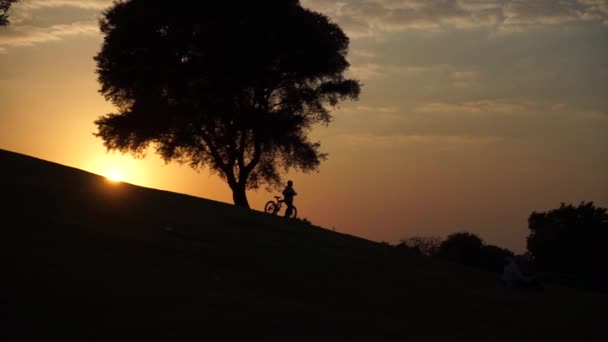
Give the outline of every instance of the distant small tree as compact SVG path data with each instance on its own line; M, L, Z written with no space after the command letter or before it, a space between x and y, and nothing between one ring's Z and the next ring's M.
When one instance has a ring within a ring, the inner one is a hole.
M0 0L0 26L5 26L9 24L9 17L8 13L10 8L12 4L17 2L20 0Z
M291 169L314 172L327 155L320 151L320 143L309 140L309 132L315 124L328 124L332 118L330 110L344 100L357 99L360 91L359 81L345 78L349 40L340 27L322 14L303 8L298 0L238 0L220 1L129 0L116 2L101 19L101 30L105 36L102 48L96 57L98 79L101 84L101 92L119 111L102 116L95 123L98 129L96 136L102 138L107 149L142 156L151 145L166 162L186 163L195 169L207 168L222 177L232 190L234 204L249 207L246 189L256 189L263 184L273 188L281 185L281 174Z
M438 237L414 237L402 240L395 247L400 247L419 254L448 260L486 271L495 272L502 272L504 267L504 262L506 257L515 255L512 251L497 246L484 244L483 240L474 234L466 232L458 232L449 235L444 241Z
M572 272L605 272L608 264L608 216L606 208L597 207L591 202L582 202L577 206L562 203L559 208L543 212L534 212L529 216L528 223L530 233L527 239L527 248L532 257L536 268L545 271L556 271L561 273Z
M457 232L450 235L440 244L437 255L442 258L470 266L477 266L480 256L480 251L483 245L483 240L474 234L466 232Z
M426 256L433 256L437 254L439 247L441 243L441 238L432 236L430 237L413 237L401 240L397 247L403 247L414 250L419 253Z
M479 252L478 267L486 271L493 272L502 272L504 268L505 264L505 259L508 257L513 257L514 253L507 249L493 245L483 245Z
M307 218L296 218L296 220L304 224L311 226L313 226L313 223Z

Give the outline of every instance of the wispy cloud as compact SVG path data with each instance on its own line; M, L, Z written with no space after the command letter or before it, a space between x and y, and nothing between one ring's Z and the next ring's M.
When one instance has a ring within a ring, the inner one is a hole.
M35 44L53 41L58 41L68 37L83 35L94 35L100 33L96 22L74 22L74 23L62 25L53 25L49 27L23 26L15 26L3 31L0 35L0 51L4 50L6 52L10 47L25 46L30 46Z
M383 33L415 30L422 31L466 30L485 28L500 32L512 32L523 31L541 27L559 27L563 24L592 22L603 23L608 27L608 0L426 0L302 0L303 5L327 14L339 23L352 38L373 36L380 37ZM65 7L100 12L112 5L113 0L27 0L15 4L12 10L14 26L0 30L0 49L6 51L9 46L21 46L57 40L76 35L91 33L90 17L74 18L72 22L49 26L38 27L30 25L20 26L20 18L34 18L38 15L44 15L44 9ZM369 63L353 71L365 79L373 78L381 74L376 64ZM455 86L470 86L472 81L454 81ZM361 50L359 58L374 57Z
M416 112L423 113L437 113L460 114L490 114L494 113L507 114L517 114L531 111L535 107L535 103L519 103L502 100L480 100L476 101L469 101L458 103L436 102L427 103L419 106L415 110Z
M350 52L352 56L358 59L365 60L372 60L378 58L379 55L378 51L371 50L365 49L355 49Z
M481 85L486 81L483 74L474 67L465 67L447 64L399 64L381 63L373 58L362 58L354 53L349 71L350 76L352 76L363 81L378 80L397 77L403 80L409 78L416 80L422 77L433 78L439 78L447 80L445 85L450 85L457 88L468 88Z
M581 111L576 113L576 118L583 120L608 120L608 111Z
M455 67L447 64L425 65L407 65L391 64L385 63L381 64L376 62L373 59L363 60L354 55L352 64L349 70L350 75L356 78L364 81L381 78L399 76L397 77L418 76L424 73L430 73L451 74L455 75L454 82L472 82L477 73L473 71L462 71L463 74L459 74ZM464 73L470 73L467 77Z
M541 27L557 27L561 24L591 22L608 23L608 0L449 0L378 0L358 1L352 0L340 1L318 0L302 0L303 5L327 14L343 26L350 36L354 38L380 35L384 32L390 32L411 30L424 31L441 31L450 29L465 30L484 28L502 32L524 31Z
M355 110L362 112L366 112L385 113L394 113L398 111L400 107L394 106L368 106L360 105L355 107Z
M453 86L463 88L467 88L476 85L478 77L478 72L470 70L464 71L454 71L450 73L451 78Z
M360 80L365 81L381 77L385 74L383 66L377 63L369 62L365 63L358 63L351 65L348 71L349 76L352 76Z
M24 10L30 10L47 8L66 7L73 7L85 9L100 10L107 8L112 4L113 0L27 0L15 5L15 7Z
M421 144L430 145L459 146L482 145L492 144L501 141L502 138L494 136L451 135L419 134L400 134L384 135L360 133L361 134L354 133L352 134L344 134L337 136L338 139L350 145L383 148L393 148L408 145L417 145Z
M28 46L49 42L58 41L75 36L99 34L98 23L94 18L112 4L112 0L25 0L15 4L11 10L12 24L0 30L0 54L10 53L10 48ZM75 12L69 16L63 16L59 22L51 23L47 20L38 20L45 19L48 14L48 10L56 8L72 8L82 10Z

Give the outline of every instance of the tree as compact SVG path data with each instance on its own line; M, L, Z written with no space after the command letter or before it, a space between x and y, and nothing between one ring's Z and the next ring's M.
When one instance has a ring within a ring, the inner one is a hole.
M561 273L584 272L597 272L605 269L608 262L608 250L605 246L608 242L608 218L607 209L594 206L593 202L582 202L577 206L562 203L558 209L554 209L547 212L532 212L528 220L530 233L527 239L527 248L533 259L536 268L545 271L556 271Z
M207 168L222 177L232 189L234 204L249 207L245 191L263 186L279 187L282 174L290 169L313 172L327 156L320 151L320 144L309 140L308 135L314 124L328 124L331 119L331 109L344 100L358 98L360 87L359 81L345 78L344 73L350 66L346 59L350 39L324 15L302 8L298 0L251 1L247 0L213 1L130 0L116 3L104 14L100 26L105 36L101 50L95 58L101 93L118 108L118 112L101 116L95 123L98 129L95 135L103 139L106 148L143 157L151 145L166 162L186 163L196 170Z
M437 250L436 255L441 258L489 272L502 272L504 267L505 258L515 254L510 250L493 245L485 244L481 238L474 234L466 232L460 232L449 235L440 245Z
M0 26L5 26L9 24L8 13L10 8L12 4L17 2L20 0L0 0Z
M437 254L439 257L456 262L469 266L477 266L479 263L481 249L483 245L483 240L474 234L466 232L458 232L449 235L439 246Z
M437 252L442 241L439 237L419 237L417 236L402 240L401 240L397 247L403 247L408 248L414 250L418 253L427 256L436 256Z
M507 249L493 245L488 244L481 247L479 251L479 259L477 265L479 268L486 271L499 273L504 270L505 262L506 257L513 257L514 253Z

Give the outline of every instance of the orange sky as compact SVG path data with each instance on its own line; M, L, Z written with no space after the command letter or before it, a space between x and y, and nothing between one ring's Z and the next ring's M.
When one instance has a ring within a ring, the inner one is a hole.
M478 234L486 242L519 251L524 251L528 214L558 207L561 202L591 201L608 208L608 49L608 1L577 0L559 1L437 1L403 0L351 1L307 0L302 4L322 11L339 23L351 38L351 74L364 82L360 101L341 105L329 127L319 127L314 133L330 157L315 174L289 174L299 195L296 199L299 214L324 227L374 240L395 243L400 239L415 236L442 236L464 230ZM229 188L216 177L176 165L165 165L154 154L143 160L106 153L100 140L93 136L95 118L114 110L98 92L93 58L102 43L95 21L110 0L23 0L12 9L12 25L0 29L0 148L16 151L101 174L121 173L127 182L228 202L232 201ZM249 192L251 207L260 210L273 193Z

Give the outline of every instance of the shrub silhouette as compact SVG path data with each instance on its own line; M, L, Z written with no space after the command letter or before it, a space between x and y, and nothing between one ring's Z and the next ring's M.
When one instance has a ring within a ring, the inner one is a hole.
M483 245L478 253L480 253L477 265L476 267L486 271L498 273L503 272L505 264L505 258L514 256L514 253L510 250L493 245Z
M480 251L483 245L483 240L474 234L466 232L458 232L449 235L439 246L437 255L442 258L469 266L477 266L481 253Z
M405 239L395 246L402 248L407 248L419 254L427 256L435 256L437 253L440 245L442 241L440 237L419 237L418 236Z

